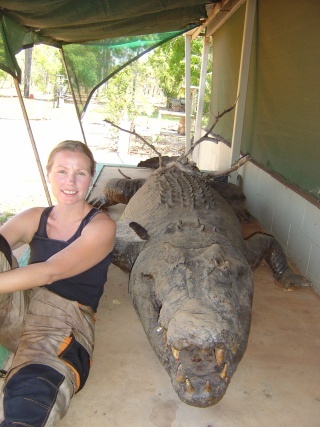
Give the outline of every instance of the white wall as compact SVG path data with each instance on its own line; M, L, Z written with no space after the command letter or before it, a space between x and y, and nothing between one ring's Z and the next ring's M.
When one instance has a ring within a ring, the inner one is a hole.
M320 294L320 206L315 206L281 182L249 161L238 171L242 178L242 187L247 199L247 206L250 211L265 229L269 233L275 236L290 259L295 263L298 268L313 284L317 293ZM222 169L226 166L230 148L224 144L220 144L226 148L210 147L210 155L202 146L199 155L199 168L207 170L217 170ZM209 161L213 161L210 167ZM222 153L222 158L218 159Z

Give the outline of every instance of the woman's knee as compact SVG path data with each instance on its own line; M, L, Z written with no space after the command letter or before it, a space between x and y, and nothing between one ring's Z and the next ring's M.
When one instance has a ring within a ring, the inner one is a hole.
M55 425L67 412L72 394L72 385L66 387L66 380L64 376L54 369L48 366L39 364L31 364L22 368L9 379L4 388L4 396L3 401L5 421L0 426L12 425L10 423L19 426L19 423L24 423L33 427Z

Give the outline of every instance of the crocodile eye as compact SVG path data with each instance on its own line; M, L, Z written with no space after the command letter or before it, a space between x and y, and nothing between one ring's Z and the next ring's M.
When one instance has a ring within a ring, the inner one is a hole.
M172 249L170 252L165 255L165 261L171 264L172 264L176 263L179 257L179 255L176 251L172 251Z
M175 264L177 262L178 256L177 258L176 254L170 254L165 258L166 262L167 262L171 264Z
M176 264L183 263L184 259L184 255L183 251L173 247L173 246L167 243L163 245L164 255L164 261L170 264Z
M146 282L148 282L152 280L153 280L153 276L149 273L146 273L142 272L141 275L141 279Z

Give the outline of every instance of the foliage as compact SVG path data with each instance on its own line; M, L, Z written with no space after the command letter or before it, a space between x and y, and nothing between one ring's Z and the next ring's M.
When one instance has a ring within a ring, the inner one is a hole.
M34 47L33 51L32 72L32 84L37 87L41 91L45 93L51 91L52 86L54 86L57 75L65 74L59 50L55 48L47 48L43 45L39 45Z
M147 95L155 89L153 87L156 83L152 77L152 71L149 65L139 59L126 67L110 79L99 92L99 99L105 101L106 114L106 118L112 121L119 121L125 118L132 122L134 117L145 114L151 116L153 112L153 107L147 101Z
M98 83L99 75L99 64L97 52L94 46L90 47L81 45L69 45L67 48L67 53L68 63L72 62L72 68L77 69L77 78L79 86L86 90L93 87Z
M178 96L183 79L184 73L184 37L178 37L166 43L165 43L153 51L149 56L148 61L159 81L159 84L164 94L168 98L177 98Z
M38 91L44 93L52 93L56 80L58 74L65 75L65 73L62 61L61 55L58 49L44 45L37 45L33 47L32 52L31 79L30 85ZM17 56L20 67L24 70L25 62L25 52L23 49Z
M150 116L155 112L152 103L155 94L162 93L167 99L185 96L183 85L185 73L185 36L179 36L163 44L123 69L109 80L106 84L100 87L95 98L105 103L105 111L109 120L120 120L125 116L131 121L133 117L140 114ZM71 69L77 69L76 83L79 89L87 93L106 75L116 69L125 57L125 61L129 61L133 54L132 50L118 49L109 49L104 45L69 45L64 47L66 60ZM66 75L60 51L56 48L44 45L38 45L33 48L31 74L32 91L53 94L59 76L66 81ZM191 86L198 86L200 77L202 48L203 42L200 37L191 42ZM207 76L204 113L208 111L211 81L212 55L210 51ZM19 64L24 72L25 54L23 50L18 56ZM6 74L1 72L0 76L4 74L4 82ZM73 82L76 77L72 76Z
M160 46L151 53L148 60L159 82L160 87L167 98L176 98L184 96L183 86L185 75L185 36L180 36ZM191 86L198 86L200 77L201 68L203 39L197 38L191 42L191 57L190 61L191 71ZM212 58L212 53L210 50L207 70L206 93L210 96ZM205 105L204 112L208 111L210 101L208 97L205 101Z
M0 225L4 224L6 222L12 217L15 215L13 212L1 212L0 215Z

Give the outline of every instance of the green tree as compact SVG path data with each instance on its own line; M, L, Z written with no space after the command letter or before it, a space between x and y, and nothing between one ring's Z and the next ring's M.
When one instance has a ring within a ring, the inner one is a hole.
M43 93L52 93L54 85L56 81L57 75L61 74L65 74L62 60L60 51L56 48L44 45L37 45L33 47L32 57L31 76L31 86L35 88L39 91Z
M153 90L153 85L157 83L152 78L152 71L149 66L145 61L138 60L133 62L111 78L99 92L99 99L104 100L107 119L114 121L118 121L125 117L132 121L138 115L152 115L153 109L147 101L148 97Z
M184 62L185 55L184 46L184 37L178 37L163 44L150 53L148 60L159 82L160 87L167 98L177 98L182 84L185 71Z
M66 58L67 62L70 66L71 71L73 69L77 70L76 78L79 86L86 92L90 90L97 84L99 80L100 68L97 52L94 46L90 47L82 45L68 45L65 49L67 54Z
M185 36L179 36L163 44L154 50L149 56L148 62L152 67L159 82L159 85L167 99L174 98L185 95L182 89L185 77ZM191 42L191 56L190 60L191 74L191 86L199 86L201 66L203 42L202 38L199 37ZM204 111L207 112L209 108L209 101L212 71L212 53L210 50L207 71L206 91L207 95Z

